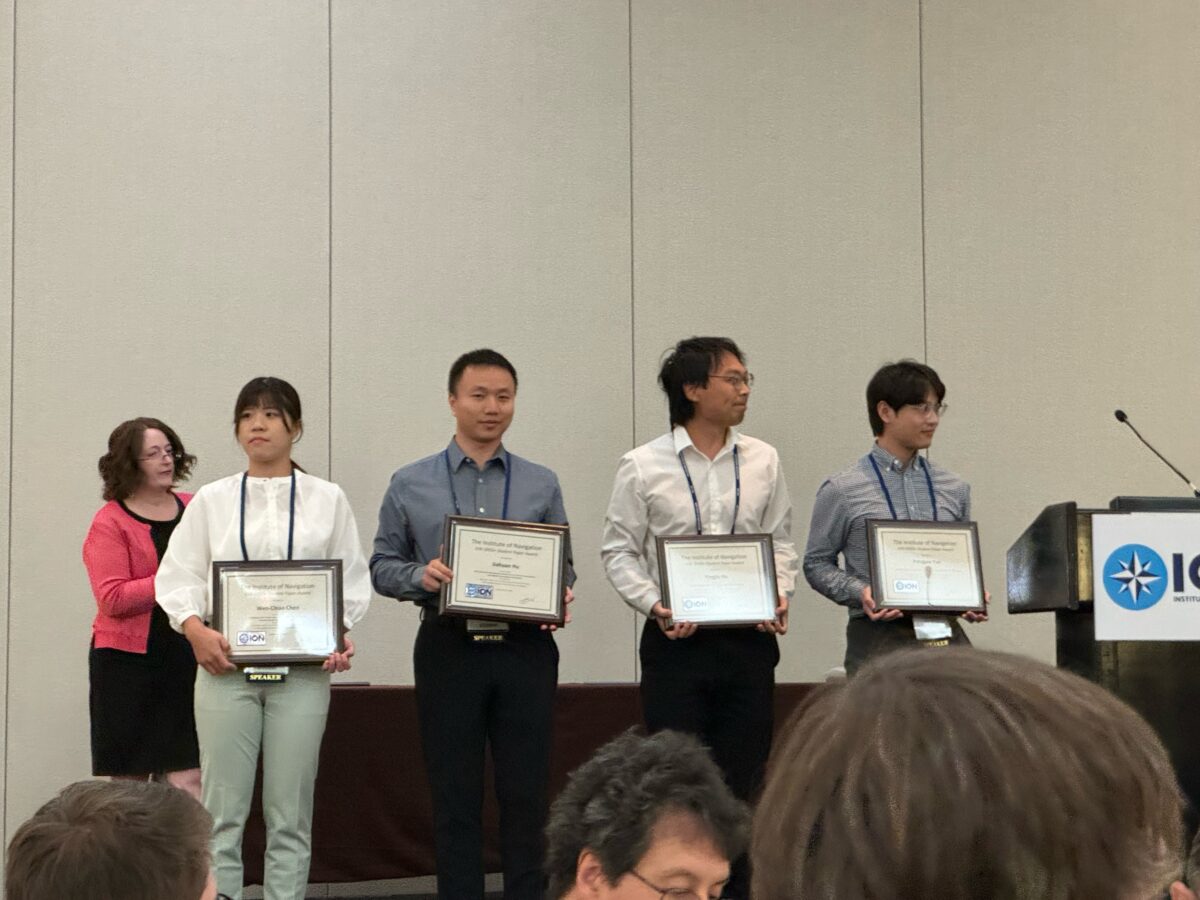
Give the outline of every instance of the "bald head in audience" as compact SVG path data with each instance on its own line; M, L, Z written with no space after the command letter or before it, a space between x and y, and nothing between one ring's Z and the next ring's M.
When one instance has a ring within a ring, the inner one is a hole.
M547 829L549 890L547 896L559 900L651 900L657 895L718 899L730 873L730 862L744 851L749 825L747 808L733 796L707 751L692 737L667 730L648 737L629 732L608 743L570 776L569 783L553 804Z
M7 900L213 900L217 889L210 873L209 841L213 822L203 807L186 792L165 784L127 781L86 781L72 784L45 805L16 831L8 847L5 886Z
M754 824L751 854L755 900L1076 900L1150 900L1161 896L1181 867L1181 802L1174 772L1157 734L1132 709L1098 685L1022 657L966 649L906 651L879 659L844 686L821 688L794 717L777 744ZM1181 883L1171 885L1173 899L1189 896Z

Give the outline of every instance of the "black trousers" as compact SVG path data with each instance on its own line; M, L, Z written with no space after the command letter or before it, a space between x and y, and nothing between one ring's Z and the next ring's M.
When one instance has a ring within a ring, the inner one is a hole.
M899 618L885 621L872 621L865 616L848 618L846 633L847 645L844 664L848 678L853 675L871 659L896 650L920 647L935 649L942 646L970 646L970 642L957 619L951 619L952 633L948 641L920 641L916 638L911 617L906 615Z
M647 731L670 729L695 734L710 750L735 796L753 804L761 787L771 747L774 720L773 707L774 670L780 655L775 635L750 628L701 628L690 638L672 641L666 637L653 619L646 620L639 651L642 665L641 696ZM745 856L734 862L726 896L740 898L749 897L749 867Z
M545 888L543 830L545 825L554 703L558 666L558 650L550 634L530 625L514 625L503 642L475 642L459 621L424 613L414 648L416 696L423 751L433 799L438 891L439 900L482 900L484 893L482 814L485 744L490 744L500 818L500 838L505 897L511 900L542 900Z

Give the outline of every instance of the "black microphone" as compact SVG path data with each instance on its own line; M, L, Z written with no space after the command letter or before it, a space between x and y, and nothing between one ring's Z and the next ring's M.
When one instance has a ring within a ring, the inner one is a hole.
M1200 489L1193 483L1146 440L1129 420L1127 415L1122 409L1118 409L1114 411L1115 419L1129 427L1141 442L1148 448L1181 479L1190 487L1196 497L1200 497Z

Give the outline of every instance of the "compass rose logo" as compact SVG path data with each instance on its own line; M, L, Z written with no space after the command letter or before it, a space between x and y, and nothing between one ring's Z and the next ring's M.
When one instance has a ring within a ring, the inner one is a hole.
M1104 586L1110 598L1121 607L1133 611L1139 611L1152 607L1164 596L1168 583L1166 567L1161 557L1155 550L1140 544L1127 544L1117 549L1110 554L1104 568Z

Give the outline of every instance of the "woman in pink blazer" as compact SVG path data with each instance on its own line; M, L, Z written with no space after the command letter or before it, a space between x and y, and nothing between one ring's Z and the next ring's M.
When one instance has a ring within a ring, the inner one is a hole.
M98 460L106 504L96 513L83 545L83 557L97 604L89 656L92 774L131 779L161 778L198 796L200 785L199 755L193 716L193 693L196 665L189 641L171 629L166 614L155 602L154 577L170 536L192 495L173 491L176 484L187 477L195 461L170 426L154 418L139 418L123 422L110 434L107 453Z

